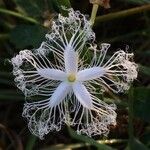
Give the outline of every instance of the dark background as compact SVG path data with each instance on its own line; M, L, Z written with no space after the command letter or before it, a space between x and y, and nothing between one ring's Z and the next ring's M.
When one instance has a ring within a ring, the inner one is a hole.
M44 138L46 139L42 141L32 135L28 130L26 121L22 117L22 110L24 102L24 95L19 91L15 85L12 73L12 67L9 60L21 50L28 48L28 49L37 48L44 39L45 33L49 31L52 19L59 13L63 13L60 6L63 5L67 6L71 5L76 10L80 10L82 13L90 15L91 14L92 6L88 0L69 0L57 0L0 0L0 149L5 150L5 149L9 150L13 149L22 150L22 149L29 150L35 149L36 150L48 150L53 149L57 150L86 149L91 150L96 149L116 149L121 150L125 149L138 150L148 150L150 147L150 124L149 126L150 118L150 0L110 0L111 9L99 8L95 24L94 24L93 29L96 34L96 41L99 45L104 42L112 44L108 54L111 54L119 48L129 52L133 52L135 62L139 65L138 72L138 77L136 81L134 81L133 86L129 92L122 95L112 95L110 100L116 103L118 108L117 111L118 115L117 120L117 125L114 127L110 127L110 133L108 138L102 137L93 137L93 139L83 136L77 135L73 130L69 130L66 126L59 132L50 133ZM106 148L104 144L108 144L109 148ZM123 9L127 11L122 14ZM130 9L134 9L131 13Z

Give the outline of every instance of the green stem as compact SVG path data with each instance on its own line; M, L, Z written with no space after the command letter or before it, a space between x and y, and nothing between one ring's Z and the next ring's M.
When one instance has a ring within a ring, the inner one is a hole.
M91 25L92 27L95 21L96 16L98 9L99 5L97 4L93 4L93 6L90 20Z
M129 9L113 13L107 14L108 15L98 16L96 19L95 25L97 25L101 22L103 22L118 18L120 18L128 16L139 13L143 12L148 11L150 10L150 4L146 5L144 5L142 6Z
M102 142L100 143L89 137L83 135L79 135L73 130L69 127L68 128L69 133L71 137L71 138L82 141L83 142L87 145L91 145L97 147L97 149L104 150L113 150L113 148L109 147L111 146L106 145L103 143Z
M7 30L9 30L15 27L15 25L11 23L6 20L5 21L1 20L2 24L3 27Z
M85 148L87 146L91 146L91 144L89 143L76 143L72 144L68 144L66 146L65 144L50 146L51 147L44 150L60 149L68 149L66 148L71 149L75 149L80 148L80 150L83 146ZM109 145L114 144L125 143L129 140L125 139L112 139L108 140L103 140L95 141L101 144L111 144Z
M121 41L124 39L128 39L132 37L137 35L144 36L148 37L149 36L148 32L150 32L150 31L149 27L148 29L140 30L125 34L115 37L107 39L105 39L103 40L111 43L114 42L118 41L116 42ZM140 47L138 50L140 51ZM148 44L150 43L149 41Z
M37 137L33 135L31 135L28 140L27 143L25 150L33 150L35 143L36 145Z
M3 33L5 34L0 34L0 40L4 40L9 38L9 34L7 34Z
M0 13L4 13L5 14L14 16L22 19L35 24L39 24L40 23L36 20L30 17L24 15L17 12L16 12L2 8L0 8Z
M133 101L134 103L133 96L133 89L131 86L129 93L129 124L128 128L129 140L129 148L132 150L133 148L134 136L133 121Z
M129 140L126 139L111 139L107 140L98 140L97 142L101 144L110 144L111 145L112 144L125 143Z

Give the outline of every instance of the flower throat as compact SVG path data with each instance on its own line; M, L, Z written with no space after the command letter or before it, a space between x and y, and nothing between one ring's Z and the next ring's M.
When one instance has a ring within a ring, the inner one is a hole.
M77 79L76 78L75 74L69 74L67 78L69 82L73 82Z

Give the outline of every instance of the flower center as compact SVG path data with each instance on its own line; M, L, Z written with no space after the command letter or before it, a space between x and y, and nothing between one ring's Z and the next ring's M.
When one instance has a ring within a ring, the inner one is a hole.
M77 79L76 78L75 74L69 74L67 78L69 82L73 82Z

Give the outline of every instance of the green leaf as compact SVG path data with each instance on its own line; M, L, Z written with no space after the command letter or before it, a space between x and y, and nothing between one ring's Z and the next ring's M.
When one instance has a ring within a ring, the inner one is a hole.
M71 5L69 0L52 0L53 6L57 12L59 12L63 15L67 15L67 13L63 8L63 7L70 8L71 8Z
M136 88L134 90L134 103L133 107L135 108L133 108L134 114L135 116L139 117L144 120L150 122L150 107L149 109L150 105L150 99L149 101L150 95L150 88L140 87Z
M29 0L33 3L35 3L35 6L38 8L39 12L39 13L41 16L42 18L45 14L45 11L47 13L48 12L52 12L54 10L52 2L52 0L44 0L46 1L40 0ZM35 16L36 18L36 13Z
M150 148L150 125L149 128L144 131L146 132L142 135L141 140L146 146Z
M132 148L130 147L129 149L129 145L125 150L149 150L144 144L137 139L133 139L135 140L132 142Z
M45 35L47 31L47 29L41 26L35 25L19 25L15 27L12 31L10 36L10 40L14 45L15 43L16 48L21 48L21 49L26 47L31 46L35 48L36 47L38 47L45 38Z
M41 2L41 7L37 4L38 3L34 1L36 0L32 1L34 0L14 0L16 3L17 4L21 7L18 9L23 9L24 12L30 16L35 17L33 18L37 18L41 15L42 11L42 4Z
M139 65L139 71L145 75L150 76L150 67L145 66L141 65Z
M59 5L60 6L64 6L68 8L72 7L71 6L70 1L68 0L57 0L57 1Z
M30 136L27 142L26 149L24 150L33 150L35 143L36 145L37 137L33 135L30 135Z
M109 146L105 145L106 144L101 144L97 142L93 139L89 137L83 135L79 135L73 130L69 127L68 126L69 133L72 138L89 144L92 146L95 146L96 147L100 150L115 150Z

